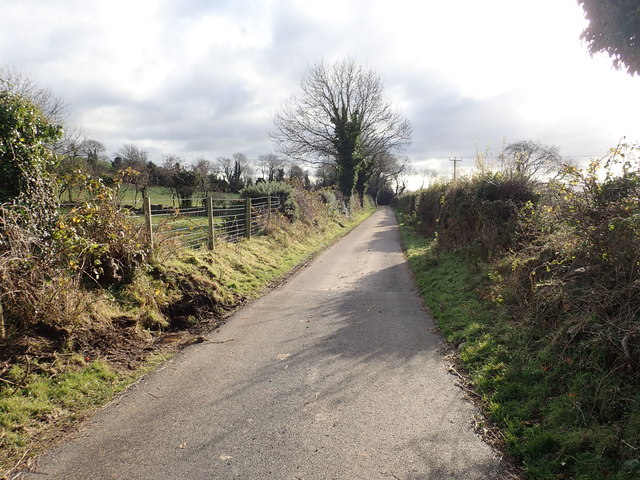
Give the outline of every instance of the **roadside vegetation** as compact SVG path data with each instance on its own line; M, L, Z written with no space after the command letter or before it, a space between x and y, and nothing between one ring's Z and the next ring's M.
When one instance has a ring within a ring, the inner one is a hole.
M52 240L54 244L46 252L50 262L43 264L37 252L42 245L26 245L25 231L13 232L11 253L1 257L4 331L0 344L0 471L6 471L37 453L58 434L166 359L179 348L200 341L232 311L247 300L255 298L297 266L347 232L372 212L372 208L354 210L350 215L341 214L342 202L333 197L333 204L325 202L332 194L290 189L298 218L293 222L283 214L273 216L264 234L233 244L218 241L214 251L185 249L176 244L157 248L152 261L146 262L139 227L132 226L121 211L113 210L111 216L85 208L88 203L61 217ZM123 274L109 277L103 267L116 259L119 266L129 265ZM101 233L107 230L117 241L111 244ZM85 228L96 219L101 223L94 228ZM121 241L123 232L130 241Z
M447 183L435 184L420 192L400 198L397 204L405 248L420 291L447 340L452 344L489 418L499 426L504 444L521 465L530 479L640 479L640 163L638 145L622 145L583 170L566 165L553 180L540 182L523 163L523 151L511 157L515 161L499 172L486 171Z
M120 157L118 169L103 165L88 146L84 157L60 153L66 140L56 118L37 95L19 93L13 87L0 89L0 478L9 478L11 471L28 461L77 422L183 347L200 342L238 306L264 292L299 265L349 231L373 211L373 202L346 201L331 188L312 188L301 179L285 179L281 171L270 181L252 183L229 164L231 177L237 181L233 190L224 179L215 178L200 190L176 183L171 191L166 186L141 183L152 166L146 162L123 165ZM210 194L214 179L223 190L224 198L256 197L266 193L280 197L280 211L262 219L260 234L231 245L217 237L214 250L185 248L178 237L150 248L145 227L131 215L124 202L136 203L137 196L165 193L160 203L172 203L180 195ZM60 165L81 158L94 167L65 172ZM173 163L175 178L194 180L193 170ZM60 205L71 198L71 204ZM94 149L100 146L87 142Z

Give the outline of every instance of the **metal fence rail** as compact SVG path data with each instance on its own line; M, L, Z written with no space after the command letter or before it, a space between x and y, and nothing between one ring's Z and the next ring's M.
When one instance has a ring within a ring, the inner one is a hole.
M249 198L242 200L218 200L210 198L179 202L183 207L168 207L153 204L151 198L144 198L144 220L148 234L150 247L168 242L177 243L181 246L195 248L207 247L213 249L216 241L236 242L243 238L248 238L261 232L273 213L280 207L279 196ZM140 219L140 214L132 216Z

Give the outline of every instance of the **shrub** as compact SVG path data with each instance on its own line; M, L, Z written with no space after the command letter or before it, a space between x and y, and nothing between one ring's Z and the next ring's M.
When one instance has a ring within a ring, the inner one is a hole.
M19 211L25 218L25 225L32 227L47 227L56 215L57 201L51 181L47 173L47 168L53 165L54 157L48 146L62 135L62 128L49 122L40 111L37 106L25 97L7 90L0 90L0 203L10 202L19 207Z
M548 201L538 206L528 218L526 228L529 241L498 264L492 275L496 283L491 297L499 298L509 310L525 343L535 346L536 355L546 358L549 381L557 398L572 398L570 409L583 425L616 431L617 440L607 453L621 463L635 461L638 453L627 446L640 443L637 407L640 403L640 274L640 185L638 168L626 160L616 161L613 156L592 163L584 172L570 166L565 172L568 182L553 184ZM631 146L626 153L626 159L639 149Z
M85 278L90 279L101 285L116 285L130 282L137 268L146 258L145 241L141 227L133 224L126 216L126 212L120 206L117 197L117 188L109 188L99 179L89 177L78 173L89 198L60 217L53 233L53 238L57 252L63 265L71 271L81 272Z
M289 184L285 182L261 182L246 187L240 191L241 198L256 198L270 196L279 196L280 209L283 214L292 221L298 218L299 212L298 207L293 197L294 188Z
M318 194L323 203L327 206L329 215L334 216L346 213L345 210L343 201L339 200L335 190L324 188L320 190L319 189Z
M414 212L421 227L428 235L436 234L438 238L438 247L446 251L452 251L459 248L476 247L486 257L512 246L518 237L519 223L523 209L528 209L539 200L536 183L526 177L501 173L484 173L473 177L459 179L448 184L440 183L431 186L403 200L404 208Z
M434 235L437 231L443 203L447 189L447 183L437 183L421 191L414 201L413 208L420 223L421 227L427 235Z
M76 324L88 305L87 297L79 290L79 275L70 273L59 266L58 257L50 242L39 236L34 230L23 225L24 219L22 213L7 207L0 207L0 229L3 233L0 237L0 339L17 331L31 329L46 328L52 331L70 327Z

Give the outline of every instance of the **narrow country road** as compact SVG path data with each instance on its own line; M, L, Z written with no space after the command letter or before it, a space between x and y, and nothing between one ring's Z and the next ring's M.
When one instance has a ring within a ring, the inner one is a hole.
M418 297L400 247L396 220L391 210L384 208L280 287L241 310L209 338L213 341L190 347L86 423L75 438L41 456L33 471L19 478L50 480L97 479L152 480L273 479L338 480L500 479L503 469L496 453L471 430L474 407L466 401L443 363L441 341Z

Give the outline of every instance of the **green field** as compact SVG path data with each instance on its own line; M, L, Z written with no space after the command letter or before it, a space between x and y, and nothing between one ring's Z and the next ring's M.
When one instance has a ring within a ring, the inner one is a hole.
M156 186L150 188L147 192L152 204L156 205L173 206L179 206L179 201L168 187ZM122 185L118 192L118 197L122 205L129 205L138 208L142 208L142 195L133 187L129 185ZM234 200L240 198L240 194L232 193L214 192L213 198L223 200ZM75 192L71 198L72 202L80 202L87 199L86 192ZM198 205L205 197L199 193L191 197L194 205ZM61 203L70 203L69 196L65 193L60 198Z

